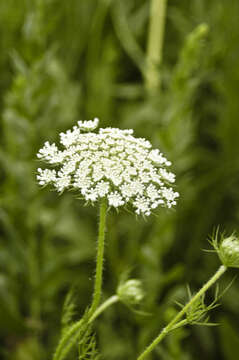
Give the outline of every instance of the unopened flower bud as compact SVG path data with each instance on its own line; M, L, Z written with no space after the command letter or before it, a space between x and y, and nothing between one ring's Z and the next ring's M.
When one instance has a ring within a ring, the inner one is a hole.
M230 267L239 268L239 239L235 235L231 235L231 236L226 238L222 240L218 249L218 254L222 262L226 267Z
M117 294L120 300L121 301L129 305L134 305L139 304L142 300L144 296L144 292L142 288L142 282L139 280L135 279L131 279L119 285L118 289L117 290Z

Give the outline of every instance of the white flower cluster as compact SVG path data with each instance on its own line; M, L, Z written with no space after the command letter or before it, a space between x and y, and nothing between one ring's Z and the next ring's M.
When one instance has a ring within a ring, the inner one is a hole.
M99 129L98 133L91 132L98 126L98 119L87 121L79 121L77 126L65 133L60 133L60 141L64 148L60 151L55 144L45 143L43 148L39 150L37 157L53 165L56 169L38 169L37 179L40 185L52 184L58 192L68 189L77 189L86 201L96 202L102 198L107 198L109 206L117 208L124 205L131 205L137 214L150 215L151 211L160 205L170 207L176 204L175 199L180 195L169 185L175 181L175 175L166 169L172 164L156 149L152 149L150 142L142 138L135 138L132 130L123 130L112 128Z

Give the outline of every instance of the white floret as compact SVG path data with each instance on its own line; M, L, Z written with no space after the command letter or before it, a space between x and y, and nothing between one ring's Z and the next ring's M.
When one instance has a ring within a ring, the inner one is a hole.
M132 197L135 194L135 190L131 182L126 183L128 182L124 183L120 186L120 190L123 196L123 197L128 199Z
M160 165L166 164L167 161L167 165L171 165L170 164L167 160L158 149L153 149L155 150L151 150L148 156L150 160L152 160L155 164Z
M162 192L162 197L166 200L167 204L167 205L170 209L173 205L176 205L176 201L175 200L178 196L179 198L179 194L178 192L174 192L172 188L163 188L161 192Z
M139 215L142 214L148 216L150 215L150 202L146 197L142 196L137 196L137 197L133 203L133 205L136 209L136 213Z
M104 177L104 172L100 163L97 163L92 166L93 171L92 176L93 180L96 182L100 180Z
M55 181L56 179L56 171L54 170L44 169L38 168L37 170L39 174L37 175L37 179L40 185L46 185L50 183Z
M134 195L138 194L141 195L143 194L145 187L144 185L140 180L136 179L137 180L133 180L131 183L132 188L134 191Z
M103 197L107 194L108 194L110 187L110 186L109 182L101 181L97 184L96 189L99 197Z
M77 177L76 175L73 183L73 187L77 189L81 189L81 193L83 193L91 187L93 183L91 177L90 177L86 175L78 175Z
M46 143L45 141L43 148L39 150L38 154L37 152L37 157L40 159L48 161L51 161L58 153L58 149L55 143L51 144L47 141Z
M61 171L66 175L70 174L75 171L76 165L76 161L73 159L68 162L64 163L64 165L62 167Z
M61 192L70 186L71 182L71 176L65 174L59 171L57 175L58 175L54 183L54 185L57 191L60 192Z
M114 191L116 192L111 193L107 196L108 200L110 206L112 206L116 208L120 206L124 205L124 201L122 197L119 193L120 192Z
M147 171L140 170L139 173L139 177L142 183L146 184L151 182L152 180L150 173Z
M174 183L175 181L175 175L171 172L169 172L163 168L161 168L160 171L160 175L166 180L171 183Z
M160 195L158 190L157 189L155 185L151 184L147 187L147 188L146 192L148 197L150 198L150 200L154 201L159 198Z
M98 118L94 118L94 120L82 121L78 121L78 126L80 130L89 131L91 131L97 128L98 126L99 120Z
M60 133L60 142L67 148L73 144L77 143L77 141L79 137L80 133L80 129L75 126L74 125L73 131L69 130L68 129L66 133Z
M96 190L91 188L92 189L89 189L84 192L83 191L86 200L91 200L89 201L95 202L97 200L98 196L97 192Z

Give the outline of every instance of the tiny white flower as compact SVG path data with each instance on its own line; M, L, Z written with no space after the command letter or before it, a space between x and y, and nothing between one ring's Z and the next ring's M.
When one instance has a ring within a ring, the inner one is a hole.
M145 188L144 184L139 180L137 179L138 180L133 180L131 183L132 188L134 191L134 195L138 195L136 194L142 195Z
M98 196L97 192L96 190L91 188L92 189L87 190L84 192L83 192L86 199L87 200L89 200L93 202L97 200Z
M82 121L78 121L78 125L80 130L89 131L91 131L97 128L98 127L99 119L97 118L93 119L95 120Z
M162 196L166 201L168 208L170 208L175 205L176 205L176 203L175 199L180 196L178 192L174 192L172 188L163 188L161 192L162 192Z
M142 183L145 183L143 184L151 182L151 177L149 172L145 171L140 171L139 173L139 177Z
M129 183L123 183L120 187L121 192L123 196L124 197L128 199L134 195L135 193L134 187L133 187L132 183L128 182Z
M44 160L50 161L50 160L54 159L54 158L58 153L58 149L55 144L56 143L50 144L47 140L44 145L42 149L40 149L37 155L38 158Z
M94 181L98 181L102 179L104 176L104 172L102 168L101 164L94 164L92 167L93 170L92 177Z
M167 161L165 157L160 153L158 149L153 149L155 150L151 150L151 152L149 154L149 159L150 159L156 164L161 165L165 164L166 160Z
M109 192L110 186L109 182L101 181L97 184L96 189L99 197L103 197Z
M159 193L155 185L151 184L147 187L147 188L146 192L150 199L154 201L155 200L158 198L159 198Z
M160 175L166 180L172 183L176 182L175 181L175 174L172 173L162 168L160 170Z
M77 143L78 137L79 139L80 129L75 126L74 125L73 131L69 130L68 129L66 133L60 133L60 141L66 148L70 146L75 143Z
M162 195L166 200L171 201L172 201L179 196L179 193L178 192L174 192L172 188L163 188L162 191Z
M55 181L54 184L58 192L62 192L62 191L70 186L71 181L71 177L61 172L58 172L58 176Z
M80 171L80 169L79 168L74 176L74 178L73 187L76 189L87 189L91 186L93 182L91 177L89 176L88 169L86 170L88 171Z
M75 171L76 165L76 161L72 159L71 161L64 163L64 165L62 167L61 171L66 175L67 175Z
M136 209L136 213L139 214L144 214L148 216L150 215L150 202L146 197L142 196L137 196L137 197L133 203L133 205Z
M110 206L112 206L116 208L125 204L124 203L122 196L116 191L112 193L111 193L107 196L108 200Z
M159 205L163 205L165 203L164 200L160 199L159 199L155 201L151 204L151 208L154 209L156 209Z
M46 185L50 183L55 181L56 179L56 171L54 170L44 169L38 168L37 170L39 174L37 175L37 179L40 185Z
M121 175L119 175L119 173L115 171L114 170L109 178L112 181L113 185L117 187L122 183L123 179Z

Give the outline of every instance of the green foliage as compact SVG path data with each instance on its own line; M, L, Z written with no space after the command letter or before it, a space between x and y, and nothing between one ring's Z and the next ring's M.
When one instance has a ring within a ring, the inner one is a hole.
M154 98L148 97L144 89L145 54L148 24L149 2L145 0L119 1L97 0L46 0L10 0L0 2L0 114L0 157L1 177L0 202L0 358L4 360L33 360L50 359L59 337L60 320L65 294L72 285L76 285L80 296L75 311L82 314L89 301L93 285L93 275L97 222L96 213L68 194L59 197L37 187L34 173L38 165L35 154L46 138L54 142L56 134L74 125L75 120L98 116L102 126L115 126L123 128L134 128L136 135L148 138L172 160L177 176L177 190L182 194L177 209L166 213L162 212L145 222L134 218L131 214L110 214L108 224L104 283L106 296L111 295L122 273L129 268L133 268L133 278L142 279L145 290L144 311L154 315L146 317L129 313L128 309L119 304L107 310L93 325L102 357L109 360L134 359L139 354L171 317L175 310L173 300L186 298L185 281L196 290L215 269L218 259L211 254L201 255L201 249L206 247L206 238L219 223L229 232L238 228L239 210L238 84L239 28L238 24L239 2L235 0L210 0L168 2L163 58L161 70L162 89ZM182 327L172 333L149 360L159 357L163 359L236 359L238 355L238 301L238 285L236 281L211 320L221 325L212 330L196 326L192 331ZM81 339L81 359L90 351L89 359L97 359L94 336L88 327ZM66 302L63 320L64 334L75 324L72 300L70 295ZM78 334L68 358L76 359Z
M83 337L80 338L79 345L79 360L99 360L100 358L96 345L95 335L93 334L92 336L92 330L90 327L85 333Z
M78 343L78 352L77 350L79 360L99 360L100 358L96 345L95 335L92 331L92 327L89 321L89 311L87 310L81 319L75 322L72 321L72 311L75 306L71 299L72 295L70 291L66 298L64 305L64 309L62 319L62 334L52 360L63 360L67 358L69 354L74 350Z
M75 295L73 289L73 287L68 293L65 299L63 306L62 315L61 319L62 333L66 332L69 326L72 324L74 316L76 312Z

